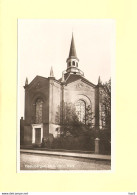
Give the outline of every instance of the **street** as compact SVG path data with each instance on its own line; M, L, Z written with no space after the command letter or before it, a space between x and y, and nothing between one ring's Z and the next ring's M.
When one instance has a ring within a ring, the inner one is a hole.
M111 168L111 163L110 161L100 160L96 160L80 158L71 157L57 156L49 155L33 154L21 153L20 156L20 170L110 170Z

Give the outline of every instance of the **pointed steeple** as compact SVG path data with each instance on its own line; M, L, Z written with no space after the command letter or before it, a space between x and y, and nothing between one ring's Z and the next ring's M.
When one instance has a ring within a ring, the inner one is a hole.
M64 76L64 72L62 72L62 78L61 82L64 82L65 80Z
M28 78L26 76L25 86L28 85Z
M71 44L70 47L69 56L66 61L67 63L67 71L66 69L67 73L76 74L81 74L79 69L78 66L79 59L77 57L75 46L74 40L73 33L72 34Z
M51 65L50 76L50 77L54 77L54 75L53 70Z
M101 83L101 80L99 75L98 81L98 85L102 84Z
M69 54L69 58L77 58L77 56L75 46L73 34L72 32L72 37L71 42Z

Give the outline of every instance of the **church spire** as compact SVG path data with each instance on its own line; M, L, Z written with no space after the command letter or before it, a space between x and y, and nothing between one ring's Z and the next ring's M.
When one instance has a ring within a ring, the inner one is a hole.
M28 78L26 76L25 86L29 85L28 84Z
M80 74L78 67L79 58L78 60L75 47L74 36L73 38L73 34L72 32L72 37L70 46L69 57L68 56L66 63L67 61L67 70L65 70L69 73L78 74Z
M54 75L53 70L51 65L50 76L50 77L54 77Z
M70 47L69 58L77 58L77 56L75 46L74 40L73 33L72 34L71 44Z

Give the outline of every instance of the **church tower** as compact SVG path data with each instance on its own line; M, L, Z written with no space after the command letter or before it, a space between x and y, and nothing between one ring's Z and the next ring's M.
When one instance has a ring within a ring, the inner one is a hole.
M73 34L72 35L71 43L70 47L69 56L66 61L67 63L67 68L66 72L72 74L76 74L80 75L83 74L82 71L79 70L78 65L79 59L77 57L75 46Z

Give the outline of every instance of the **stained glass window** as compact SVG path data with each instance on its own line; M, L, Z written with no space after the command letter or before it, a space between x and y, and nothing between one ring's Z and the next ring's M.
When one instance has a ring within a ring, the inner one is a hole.
M37 99L36 104L36 124L42 123L42 113L43 101L41 99Z
M76 109L76 113L78 117L79 121L85 124L85 120L86 106L85 102L82 100L78 100L75 105Z

